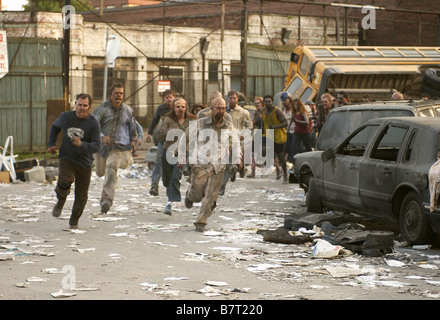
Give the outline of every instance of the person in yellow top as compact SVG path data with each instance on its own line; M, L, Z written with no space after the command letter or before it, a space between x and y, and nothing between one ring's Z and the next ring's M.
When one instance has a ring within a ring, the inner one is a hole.
M269 143L274 143L274 149L275 157L279 162L283 170L283 183L287 183L287 169L286 162L284 154L285 150L285 145L287 138L286 128L288 123L286 118L284 114L281 109L273 105L273 97L270 95L266 95L264 98L264 106L262 113L262 117L264 126L263 139L263 146L265 146ZM266 132L269 128L274 130L274 141L267 141L266 136Z

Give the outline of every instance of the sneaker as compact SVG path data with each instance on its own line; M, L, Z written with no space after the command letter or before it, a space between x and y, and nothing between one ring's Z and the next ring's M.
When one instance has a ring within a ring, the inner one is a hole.
M59 217L60 216L64 205L66 200L64 199L58 199L58 200L54 207L52 211L52 215L55 217Z
M169 215L171 216L172 214L171 208L171 204L167 204L166 208L165 206L164 214Z
M241 168L239 175L240 175L240 178L244 178L246 174L246 170L243 164L242 170Z
M185 207L189 209L193 207L193 201L191 201L188 197L188 190L185 197Z
M150 195L157 196L159 195L158 190L158 186L156 185L152 185L149 192Z
M101 213L105 214L109 211L110 207L110 204L108 202L104 202L101 206Z
M205 228L206 224L202 223L194 223L196 230L196 231L201 232L205 231Z

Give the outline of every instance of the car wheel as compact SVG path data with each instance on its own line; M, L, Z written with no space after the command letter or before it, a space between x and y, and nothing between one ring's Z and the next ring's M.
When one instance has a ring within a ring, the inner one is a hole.
M428 225L428 220L424 210L420 196L415 192L409 192L405 197L402 203L399 219L400 232L408 241L414 244L422 244L433 241L433 234L432 230Z
M313 177L309 179L307 194L306 195L306 208L308 213L321 213L323 212L323 208L322 201L316 190L316 188Z

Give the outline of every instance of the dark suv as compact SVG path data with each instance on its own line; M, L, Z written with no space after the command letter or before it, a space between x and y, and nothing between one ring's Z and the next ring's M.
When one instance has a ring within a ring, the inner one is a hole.
M440 100L389 100L391 101L370 102L359 104L339 107L331 110L328 115L317 141L316 150L324 150L330 147L334 147L360 124L370 119L384 117L416 116L425 117L440 117Z
M440 119L435 117L395 117L373 119L362 124L333 148L328 148L324 151L316 151L295 155L295 174L301 186L307 191L306 204L308 212L324 212L324 208L364 215L398 223L403 236L413 243L418 244L432 241L436 233L440 233L440 208L436 207L431 213L430 206L432 200L430 196L428 174L430 168L437 161L437 155L440 150Z

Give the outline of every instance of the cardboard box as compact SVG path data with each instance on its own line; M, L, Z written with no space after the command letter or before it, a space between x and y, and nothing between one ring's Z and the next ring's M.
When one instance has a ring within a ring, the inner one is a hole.
M0 171L0 183L10 183L10 175L9 171Z
M24 173L25 171L33 168L33 167L38 165L38 163L37 159L33 158L34 159L27 159L16 161L14 164L14 169L16 174L16 178L24 182L26 181Z

